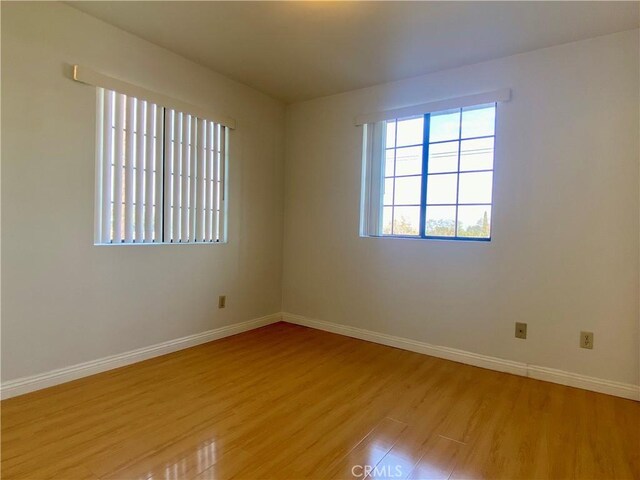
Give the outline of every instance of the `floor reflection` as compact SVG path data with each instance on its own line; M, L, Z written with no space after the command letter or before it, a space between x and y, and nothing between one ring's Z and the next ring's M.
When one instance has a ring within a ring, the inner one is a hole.
M139 477L140 480L182 480L186 478L190 478L210 468L218 459L215 439L201 443L196 451L187 452L178 460L168 463L163 463L160 468L155 468L148 472L143 476Z

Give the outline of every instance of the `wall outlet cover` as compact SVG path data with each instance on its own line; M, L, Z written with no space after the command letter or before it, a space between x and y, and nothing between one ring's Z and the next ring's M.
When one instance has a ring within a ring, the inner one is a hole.
M522 339L526 339L527 335L527 324L525 323L520 322L516 322L515 327L515 337L518 338Z
M580 347L582 348L589 349L593 349L594 340L594 336L593 332L591 332L581 331L580 336Z

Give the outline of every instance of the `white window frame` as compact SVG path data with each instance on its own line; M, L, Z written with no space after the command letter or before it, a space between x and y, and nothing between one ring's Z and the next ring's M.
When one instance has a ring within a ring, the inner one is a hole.
M430 236L421 231L418 235L407 236L383 234L383 215L384 169L386 145L386 123L393 120L425 115L452 109L462 109L479 105L509 101L511 97L511 89L502 89L493 91L437 101L379 112L360 115L355 119L355 126L363 126L362 163L360 218L359 232L362 237L427 239L461 240L490 240L490 238L477 237L443 236ZM426 182L426 172L422 172L423 182Z

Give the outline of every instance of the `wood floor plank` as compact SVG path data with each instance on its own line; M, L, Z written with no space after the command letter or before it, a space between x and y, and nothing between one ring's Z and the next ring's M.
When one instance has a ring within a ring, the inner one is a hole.
M118 480L221 479L356 479L352 471L355 464L379 468L369 471L369 478L438 479L494 478L499 479L640 478L640 403L482 369L289 324L280 323L1 402L2 438L1 474L4 479Z
M384 458L394 445L401 434L406 429L407 425L401 422L388 418L384 418L361 441L328 472L327 478L334 479L350 478L361 473L365 476L370 468L375 466Z
M449 478L462 452L466 449L466 445L440 436L430 438L432 440L427 444L424 452L408 476L407 480L445 480Z

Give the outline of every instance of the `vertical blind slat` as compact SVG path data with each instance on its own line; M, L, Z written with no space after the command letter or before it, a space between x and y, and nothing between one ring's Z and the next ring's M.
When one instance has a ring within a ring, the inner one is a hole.
M163 220L162 216L163 212L164 193L163 182L163 140L164 124L163 120L164 114L164 109L154 104L155 119L152 131L155 135L155 147L153 163L155 169L154 180L155 181L153 198L154 204L154 242L163 242L162 232Z
M196 230L196 216L197 218L196 207L197 179L199 173L197 168L198 136L198 128L197 117L193 116L191 118L191 127L190 158L189 205L189 230L188 241L197 241Z
M126 137L125 175L124 189L125 193L125 240L128 244L133 241L134 213L134 173L135 151L134 131L135 103L135 98L127 97L126 122L126 129L125 133Z
M173 225L171 237L171 241L178 242L181 237L181 218L180 214L181 192L181 178L180 178L182 162L182 149L181 147L183 114L176 112L174 123L174 155L172 172L173 194Z
M220 172L219 167L220 166L219 159L219 153L221 146L219 134L220 130L217 124L213 124L213 134L216 147L213 153L213 177L214 181L212 186L213 190L212 205L212 241L218 241L219 206L220 204L219 191L219 176Z
M135 169L135 180L136 184L135 193L135 214L134 218L135 234L135 242L143 242L145 233L144 229L145 177L145 126L145 119L144 117L147 106L145 101L137 100L136 109L136 127L135 138L136 146Z
M125 111L126 97L119 93L116 98L115 133L116 137L115 142L115 158L114 179L113 208L114 213L113 217L114 229L113 242L118 243L122 242L123 201L124 199L123 189L124 165L124 139Z
M101 243L110 243L112 240L112 228L113 210L112 203L113 199L112 186L113 140L113 114L114 92L109 90L102 90L103 102L103 128L102 171L102 198L101 221Z
M145 170L144 181L145 186L144 205L144 242L149 243L153 240L154 232L154 189L156 171L155 162L155 139L156 105L149 102L146 103L144 135L145 143L145 149L144 166Z
M175 124L177 120L172 110L165 113L165 148L164 171L165 200L164 205L165 214L164 215L164 241L168 242L172 242L173 221L172 208L174 192L174 186L172 180L173 166L175 159L175 150L173 144L175 137Z
M181 230L180 241L187 242L189 235L189 183L190 149L189 147L191 127L191 115L183 115L182 136L182 165L181 178L182 182L180 211L182 223Z
M223 241L225 219L226 202L227 202L224 182L220 179L224 179L226 175L225 171L226 165L226 127L219 125L219 140L220 144L218 160L218 189L217 220L216 225L217 227L215 241Z
M216 125L210 121L207 129L210 140L209 145L211 145L209 152L209 158L207 162L207 167L209 170L209 179L207 182L207 241L209 242L213 241L214 217L214 211L216 208L213 202L213 197L218 176L216 168L216 158L218 146L216 135Z
M204 218L205 214L204 201L204 191L206 179L206 172L205 168L206 164L205 158L207 150L206 121L202 119L198 119L198 136L199 140L198 151L197 174L197 183L196 216L196 228L195 241L205 241L204 230Z

